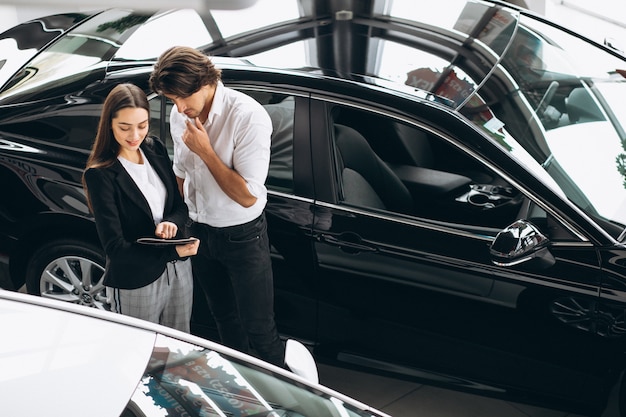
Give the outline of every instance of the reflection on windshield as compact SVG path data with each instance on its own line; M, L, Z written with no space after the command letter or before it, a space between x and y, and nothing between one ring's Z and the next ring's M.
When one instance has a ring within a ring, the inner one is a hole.
M210 37L202 20L194 10L174 10L155 15L113 9L101 13L71 31L36 57L10 80L5 88L0 101L28 101L29 97L45 89L49 91L63 91L62 88L85 79L95 72L101 71L107 68L113 59L118 61L154 59L170 46L179 45L187 45L195 47L209 43ZM0 49L13 48L13 39L0 40ZM172 30L170 29L184 26L186 30Z
M535 158L557 181L570 200L592 216L616 222L622 225L626 224L626 192L623 166L619 163L624 152L624 126L626 111L622 100L615 100L615 90L626 94L626 79L615 75L617 70L624 67L624 61L549 26L526 19L520 27L503 62L508 72L514 74L519 86L519 93L529 103L534 121L538 121L538 129L526 136L527 149L531 149ZM605 94L612 89L612 95Z
M516 19L502 19L505 13L497 13L491 17L486 27L477 37L497 54L504 52L497 69L479 86L461 111L475 123L487 131L509 151L523 147L554 180L550 182L580 208L593 217L626 225L626 155L624 126L626 114L623 98L626 93L626 80L616 72L626 66L624 60L546 24L521 16L517 27L511 23ZM465 9L456 27L469 34L476 33L470 22L478 20L478 15L468 20ZM494 87L496 83L502 86L508 85L507 90L497 93ZM472 10L478 14L480 6L474 5ZM490 111L485 112L486 102ZM484 9L485 15L491 11Z
M289 381L260 368L254 368L228 359L216 352L173 339L159 334L153 352L144 374L122 416L126 417L153 416L184 417L205 416L209 417L284 416L299 417L325 415L338 415L346 417L371 417L372 414L361 411L335 398L323 395L302 385Z
M167 12L152 18L144 25L140 26L136 31L123 45L115 56L115 60L143 60L156 58L170 46L181 45L196 47L210 43L211 38L200 16L194 10L186 9ZM172 28L182 28L186 30L172 30Z
M225 38L235 35L250 31L255 32L260 28L295 19L300 17L298 2L293 0L273 0L269 1L258 1L253 5L244 9L236 10L212 10L211 14L220 28L221 35Z
M105 68L109 60L121 45L121 38L125 31L145 21L148 17L134 15L127 11L117 11L106 12L94 17L76 30L70 32L39 55L9 81L0 101L13 100L28 101L30 95L44 89L52 91L56 88L75 82L87 77L93 72Z

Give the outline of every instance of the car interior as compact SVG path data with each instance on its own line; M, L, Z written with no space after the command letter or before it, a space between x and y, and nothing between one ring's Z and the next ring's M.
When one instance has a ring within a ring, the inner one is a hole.
M335 123L334 128L334 136L338 159L338 171L342 177L343 198L346 203L388 210L401 213L411 214L414 210L414 200L408 188L393 171L372 149L364 137L353 128Z
M386 117L347 107L336 107L333 111L334 128L337 163L343 189L342 201L347 204L384 210L442 221L500 228L515 220L521 206L521 194L493 172L469 156L431 133Z

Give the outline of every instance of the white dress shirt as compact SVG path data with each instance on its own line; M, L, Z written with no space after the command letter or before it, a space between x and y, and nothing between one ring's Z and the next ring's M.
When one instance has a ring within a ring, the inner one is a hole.
M247 208L240 205L223 192L206 165L199 156L189 150L182 140L182 135L186 127L185 123L186 117L174 106L170 115L170 128L174 144L174 172L177 177L184 179L184 194L191 220L215 227L224 227L242 224L255 219L262 213L267 201L267 192L265 183L268 172L270 156L272 126L270 117L263 107L252 98L242 93L224 86L220 80L217 85L211 109L204 125L214 150L224 164L233 169L243 177L251 194L257 198L254 205Z

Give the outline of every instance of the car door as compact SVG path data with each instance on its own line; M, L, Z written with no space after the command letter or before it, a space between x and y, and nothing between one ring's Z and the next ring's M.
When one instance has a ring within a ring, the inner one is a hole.
M601 277L595 246L568 232L540 209L530 210L524 193L471 151L450 144L457 139L425 126L414 125L373 109L319 99L312 102L312 116L328 122L312 125L317 197L315 212L318 220L313 226L320 292L319 332L320 350L337 360L412 377L488 392L529 391L575 400L598 398L602 370L590 370L594 355L606 348L604 341L590 341L588 332L576 331L551 315L549 309L560 296L574 294L588 304L597 300ZM527 217L548 230L561 230L545 257L529 263L496 262L490 249L497 235L515 221Z

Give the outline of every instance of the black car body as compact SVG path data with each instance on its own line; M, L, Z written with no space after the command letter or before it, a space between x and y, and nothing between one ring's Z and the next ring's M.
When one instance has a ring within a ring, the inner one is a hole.
M160 12L152 15L118 9L66 17L57 37L41 44L15 75L0 75L0 173L3 194L0 207L0 251L8 254L11 276L16 289L25 283L30 293L106 308L100 281L104 257L79 183L106 93L120 81L136 83L151 94L152 132L170 143L168 124L171 103L149 91L147 80L158 52L184 39L152 40L160 28L186 24L192 45L212 55L223 72L224 83L257 99L268 111L274 124L267 213L274 265L277 319L281 334L311 343L318 360L482 394L591 415L600 415L614 398L624 402L626 275L624 233L624 108L615 97L626 90L625 57L530 14L498 3L472 2L460 8L451 28L356 9L348 15L320 8L308 17L228 40L216 40L214 22L188 10ZM315 66L291 70L255 66L253 56L302 41L315 50ZM418 54L437 59L405 73L405 80L393 79L404 67L385 66L382 44ZM194 333L211 337L212 324L202 296L197 296L194 311ZM598 68L575 71L561 60L572 47ZM19 28L0 35L0 46L8 42L21 37Z

